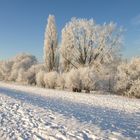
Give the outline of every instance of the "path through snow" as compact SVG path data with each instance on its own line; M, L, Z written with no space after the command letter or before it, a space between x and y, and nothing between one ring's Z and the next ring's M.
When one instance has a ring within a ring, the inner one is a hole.
M39 139L56 140L54 139L65 140L71 140L76 139L80 140L109 139L119 139L117 140L126 139L140 139L140 100L136 99L132 99L111 95L92 95L82 94L60 91L40 89L41 88L20 86L12 84L8 84L0 83L0 135L1 139L31 139L35 140Z

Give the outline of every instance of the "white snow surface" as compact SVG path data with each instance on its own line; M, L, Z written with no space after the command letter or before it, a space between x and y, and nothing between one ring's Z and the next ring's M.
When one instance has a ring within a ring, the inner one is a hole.
M35 87L23 86L14 84L4 83L0 82L0 140L110 140L140 140L140 99L130 99L130 98L107 94L107 95L92 94L76 93L70 92L45 89Z

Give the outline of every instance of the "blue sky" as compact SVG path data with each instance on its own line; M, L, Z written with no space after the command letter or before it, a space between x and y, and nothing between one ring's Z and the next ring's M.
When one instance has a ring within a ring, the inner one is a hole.
M36 55L39 60L42 60L43 54L43 48L44 32L47 22L47 18L49 14L54 14L56 18L56 21L59 34L59 37L61 37L61 29L64 27L65 23L69 21L72 17L87 18L93 18L97 23L101 24L105 22L109 23L108 22L112 21L117 22L118 26L122 26L127 30L124 34L124 42L125 40L124 48L122 49L124 56L130 58L135 55L140 56L140 0L0 0L0 59L6 59L11 57L17 54L17 53L26 52Z

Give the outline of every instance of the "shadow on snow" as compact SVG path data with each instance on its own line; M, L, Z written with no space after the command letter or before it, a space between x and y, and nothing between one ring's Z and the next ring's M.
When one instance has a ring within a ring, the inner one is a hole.
M114 109L112 109L101 107L92 106L80 103L75 103L68 101L62 100L62 99L46 97L42 97L38 95L34 95L33 93L29 93L11 89L0 87L0 94L2 94L7 95L11 97L22 101L26 103L29 103L33 105L41 107L45 109L49 109L56 112L60 113L67 117L75 117L78 121L83 122L85 122L93 124L99 127L100 129L108 131L115 131L121 133L122 135L134 138L140 139L140 126L139 128L140 122L140 112L134 114L130 114L120 111L118 111Z

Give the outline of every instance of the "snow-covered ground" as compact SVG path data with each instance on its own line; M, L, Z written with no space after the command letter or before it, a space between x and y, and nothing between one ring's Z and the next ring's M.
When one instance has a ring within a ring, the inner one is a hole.
M82 140L82 139L86 140L115 139L121 140L128 139L140 139L140 100L136 99L131 99L124 97L112 95L105 95L76 93L61 91L51 90L34 87L29 87L12 84L0 83L0 140L4 140L8 139L13 140L17 139L36 140L53 140L57 139L62 140L75 140L73 139Z

